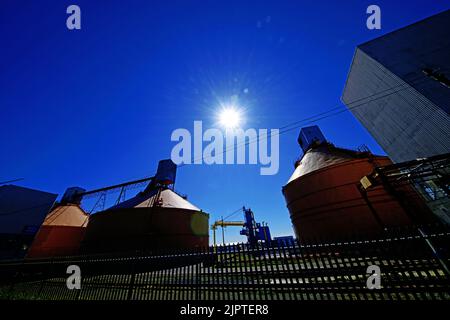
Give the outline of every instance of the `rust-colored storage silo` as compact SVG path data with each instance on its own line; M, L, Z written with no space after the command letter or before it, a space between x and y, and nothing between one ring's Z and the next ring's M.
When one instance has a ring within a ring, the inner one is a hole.
M141 250L191 249L198 247L207 247L209 238L209 215L205 213L172 190L167 185L172 184L176 174L165 174L161 171L167 170L167 160L161 162L156 176L146 189L132 198L104 211L91 215L86 234L82 244L82 251L88 253L113 252L123 252Z
M55 206L46 217L38 232L35 237L31 246L27 253L27 258L41 258L57 256L78 255L80 244L84 236L87 224L90 216L79 206L79 203L70 203L66 201L68 193L78 188L69 188L66 192L61 203Z
M401 202L387 190L383 186L379 186L365 195L361 192L359 187L361 178L373 172L376 167L391 164L390 158L383 156L376 156L367 151L363 152L339 148L327 142L317 126L302 128L298 141L304 152L287 184L282 189L297 237L304 239L311 239L334 240L346 238L353 235L371 236L381 232L384 228L412 224L411 215L405 209ZM414 202L416 209L416 216L428 217L428 211L419 197L411 188L403 187L408 189L406 193L410 204Z

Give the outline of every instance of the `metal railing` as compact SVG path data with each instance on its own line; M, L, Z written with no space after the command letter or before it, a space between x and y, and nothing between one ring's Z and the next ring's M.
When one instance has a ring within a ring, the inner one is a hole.
M419 233L416 228L392 230L376 239L355 239L327 244L319 240L306 243L301 241L292 246L267 245L263 244L253 247L243 244L228 245L181 252L180 251L87 256L67 257L39 260L7 261L0 263L0 299L86 300L450 300L450 276L441 265L449 263L450 228L443 226L427 227L426 235ZM81 271L81 289L68 289L66 282L69 275L66 268L70 265L78 265ZM367 269L371 264L380 267L380 289L368 289L367 282L369 275ZM435 251L431 250L427 242L432 242Z

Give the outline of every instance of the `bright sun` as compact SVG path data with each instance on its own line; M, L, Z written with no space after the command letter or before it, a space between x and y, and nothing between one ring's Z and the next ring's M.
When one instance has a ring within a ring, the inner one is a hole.
M222 127L233 129L232 128L240 127L239 126L241 122L241 114L239 110L233 107L227 107L222 110L221 111L219 115L219 121Z

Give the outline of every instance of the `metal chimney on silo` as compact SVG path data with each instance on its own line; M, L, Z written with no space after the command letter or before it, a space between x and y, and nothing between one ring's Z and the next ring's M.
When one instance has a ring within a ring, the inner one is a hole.
M80 187L69 187L71 188L67 188L61 200L61 204L75 204L79 205L81 201L82 197L80 195L86 191L86 190Z
M170 159L165 159L167 160L163 160L159 161L156 176L155 174L155 179L156 183L164 185L171 185L175 184L177 165Z
M320 129L317 125L313 125L315 126L305 127L301 129L297 140L304 153L313 145L317 145L327 141L326 140Z

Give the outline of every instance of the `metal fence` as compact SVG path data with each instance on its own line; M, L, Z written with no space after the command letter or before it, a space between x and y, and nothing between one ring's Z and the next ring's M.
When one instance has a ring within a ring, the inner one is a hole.
M297 242L294 246L261 245L251 248L246 243L206 248L189 252L139 253L124 255L104 255L69 257L40 260L8 261L0 263L0 299L99 300L321 300L450 300L450 276L448 272L450 230L443 226L423 229L412 228L392 231L377 239L355 239L333 243L323 243L318 240L312 243ZM371 289L367 288L367 268L373 264L381 268L381 289ZM69 276L66 269L70 265L78 265L81 271L81 289L68 289L66 282Z

